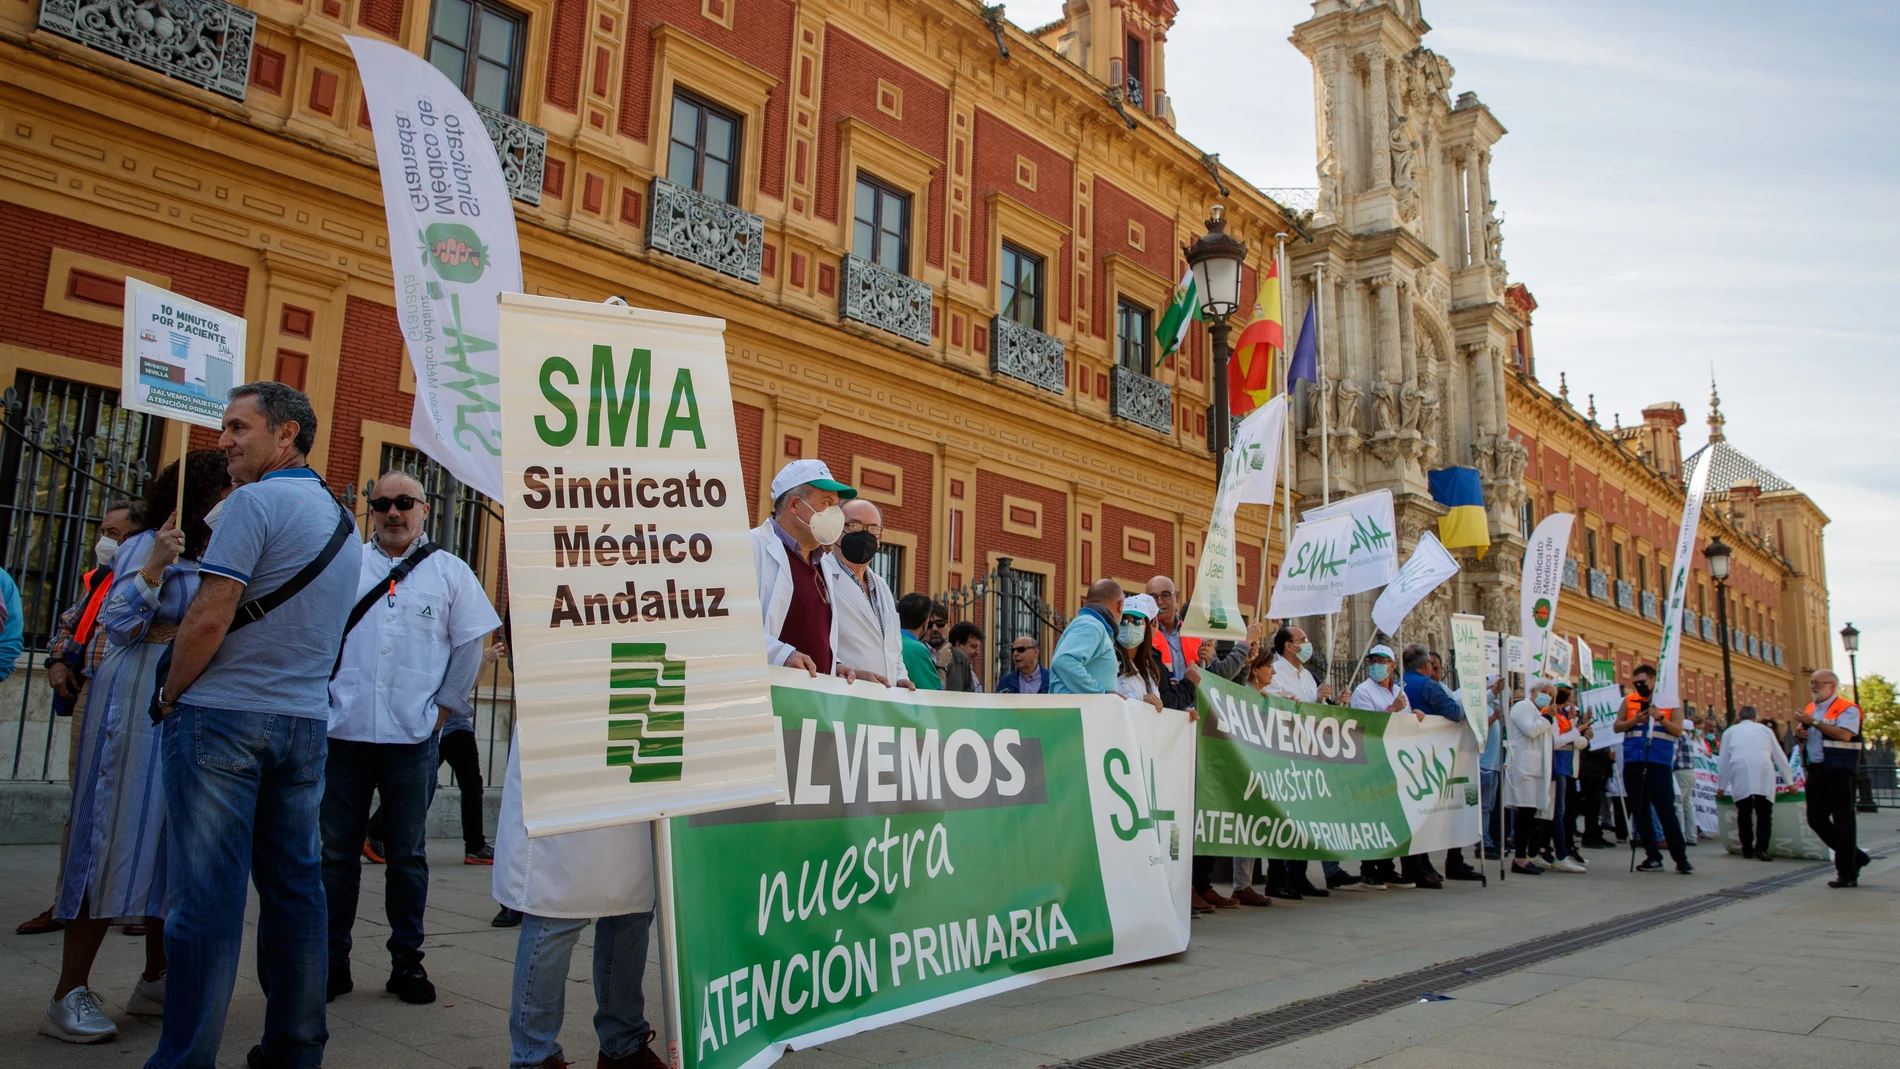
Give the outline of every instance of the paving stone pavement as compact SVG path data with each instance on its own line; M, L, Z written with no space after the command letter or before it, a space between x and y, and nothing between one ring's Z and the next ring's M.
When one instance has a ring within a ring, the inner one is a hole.
M1227 1064L1413 1067L1619 1063L1636 1066L1900 1065L1900 860L1881 859L1868 868L1857 891L1831 891L1818 879L1450 992L1451 1001L1419 1003ZM907 1069L1029 1069L1215 1023L1418 968L1784 872L1792 863L1765 865L1726 855L1707 843L1691 850L1697 874L1630 874L1623 851L1594 851L1592 873L1449 885L1442 891L1364 892L1220 913L1196 921L1189 951L1171 958L1053 981L788 1055L785 1069L902 1065ZM459 840L431 842L432 881L425 962L441 996L433 1006L408 1006L380 990L386 967L380 878L368 868L356 930L355 991L330 1005L327 1065L334 1067L506 1067L508 1006L516 932L490 928L489 869L462 865ZM0 846L0 1059L0 1066L140 1066L156 1042L156 1024L121 1012L142 961L141 940L110 934L94 973L95 984L122 1031L117 1042L94 1047L71 1046L35 1034L59 965L61 936L17 936L10 928L50 902L58 851L52 846ZM570 970L564 1045L576 1065L593 1065L591 942L584 936ZM261 1028L263 1001L253 975L239 975L219 1064L239 1067ZM1900 815L1885 813L1862 823L1863 843L1900 837ZM658 974L653 968L646 987L657 1018ZM244 960L253 961L254 902Z

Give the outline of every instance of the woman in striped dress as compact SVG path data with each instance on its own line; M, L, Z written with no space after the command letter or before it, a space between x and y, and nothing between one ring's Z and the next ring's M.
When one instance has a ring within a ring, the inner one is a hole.
M118 1032L89 988L90 970L108 927L115 922L146 922L146 967L125 1007L131 1014L160 1014L163 1002L166 832L158 729L147 716L159 661L198 587L197 559L210 539L207 515L230 487L223 454L215 450L198 450L189 455L182 525L176 514L178 475L176 462L148 484L145 515L166 520L127 539L115 558L113 583L98 618L110 645L87 687L71 810L68 853L54 915L65 922L62 973L40 1029L43 1034L71 1042L89 1043L112 1039Z

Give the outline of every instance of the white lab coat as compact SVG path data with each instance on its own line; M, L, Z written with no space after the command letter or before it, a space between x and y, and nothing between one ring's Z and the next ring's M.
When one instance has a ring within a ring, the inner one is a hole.
M1516 702L1507 715L1507 735L1509 751L1503 784L1502 805L1509 807L1528 807L1536 809L1539 818L1548 819L1555 813L1551 785L1552 754L1555 744L1572 744L1581 734L1575 730L1561 735L1530 699Z
M883 578L874 571L867 572L876 596L875 609L856 577L835 553L827 553L821 559L821 568L832 596L832 622L830 641L835 663L857 670L874 672L893 685L909 680L902 658L901 627L896 613L894 596Z
M753 552L769 664L782 666L797 650L779 638L793 595L793 582L789 569L789 558L784 544L774 528L774 521L770 519L752 530Z
M1296 667L1283 656L1277 655L1271 660L1275 675L1263 693L1281 697L1295 702L1314 703L1318 702L1317 689L1318 685L1311 673L1303 667Z
M584 919L652 911L655 901L651 823L639 823L528 839L523 817L518 734L511 744L498 827L491 893L499 903L528 914L549 918Z
M1757 721L1740 721L1723 731L1718 758L1718 788L1735 800L1756 796L1774 799L1777 774L1787 783L1794 783L1794 773L1773 731Z

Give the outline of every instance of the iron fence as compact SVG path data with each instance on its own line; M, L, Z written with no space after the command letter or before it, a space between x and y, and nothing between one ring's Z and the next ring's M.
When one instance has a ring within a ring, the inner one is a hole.
M1014 569L1011 557L999 557L994 569L976 577L971 584L931 596L933 602L947 613L950 627L965 619L983 628L987 665L976 666L986 689L994 690L997 682L1011 669L1010 649L1016 636L1029 635L1036 639L1046 668L1055 640L1071 618L1047 603L1047 580L1042 574Z

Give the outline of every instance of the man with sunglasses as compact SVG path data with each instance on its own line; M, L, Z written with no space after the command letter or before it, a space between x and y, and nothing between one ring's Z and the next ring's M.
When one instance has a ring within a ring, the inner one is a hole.
M362 869L359 856L368 825L372 792L381 792L384 822L386 907L392 968L385 989L409 1004L433 1003L436 991L422 966L423 919L427 896L426 820L440 760L437 733L453 717L472 717L471 693L480 664L483 639L501 624L478 579L464 561L430 541L424 533L431 510L419 481L400 471L384 474L374 485L369 503L370 538L360 547L361 573L331 688L331 707L326 777L321 808L322 863L329 927L328 999L332 1000L354 989L349 963Z
M1038 640L1032 635L1019 635L1013 641L1011 649L1011 660L1012 670L1004 675L998 683L997 692L1007 694L1041 694L1050 692L1051 676L1041 665Z

